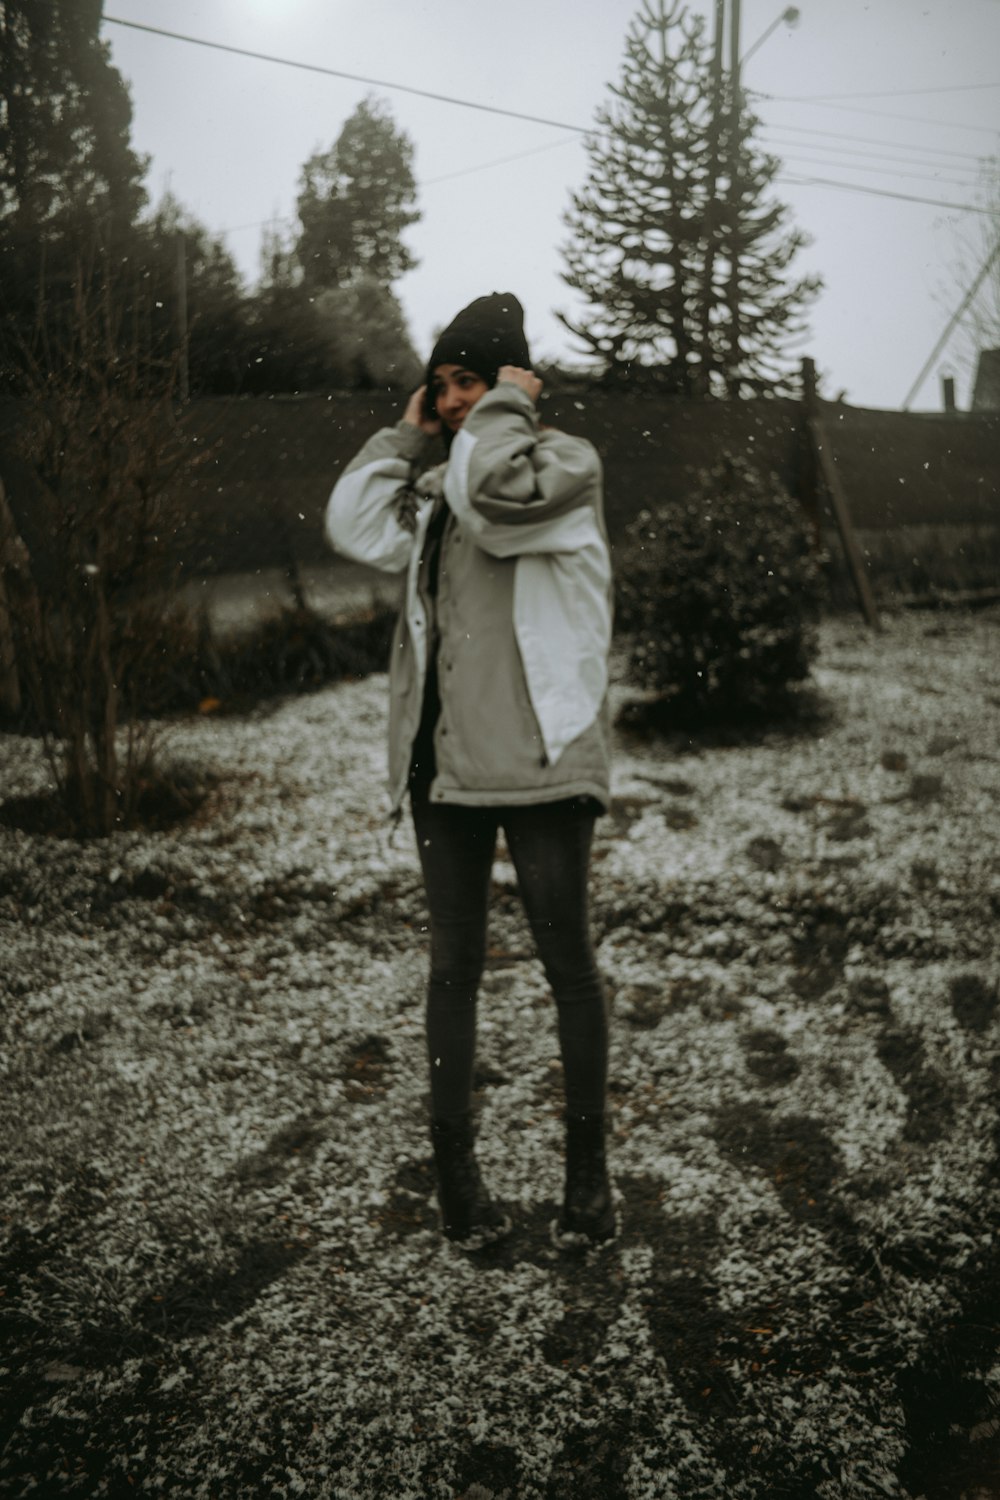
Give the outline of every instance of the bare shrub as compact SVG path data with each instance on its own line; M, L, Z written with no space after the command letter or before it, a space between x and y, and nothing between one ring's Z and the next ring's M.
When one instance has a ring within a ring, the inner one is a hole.
M66 312L42 316L33 344L16 349L20 403L13 445L21 487L0 514L4 617L17 690L26 711L42 731L42 746L71 823L81 835L104 835L133 821L142 784L153 763L153 727L134 713L144 677L156 668L169 638L176 576L176 536L186 522L175 479L201 456L176 423L173 402L178 359L159 357L143 327L138 303L132 308L108 276L80 271Z

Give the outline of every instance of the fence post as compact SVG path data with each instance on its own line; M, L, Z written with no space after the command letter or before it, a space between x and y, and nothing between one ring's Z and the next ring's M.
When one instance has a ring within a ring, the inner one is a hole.
M21 711L22 699L14 642L11 610L5 577L7 569L17 567L21 561L20 553L23 547L15 527L12 514L6 500L2 479L0 479L0 706L5 712L15 715Z
M880 630L881 626L877 607L853 529L846 494L835 466L817 393L814 361L804 357L802 364L804 414L811 461L824 483L842 544L846 561L864 617L871 629Z

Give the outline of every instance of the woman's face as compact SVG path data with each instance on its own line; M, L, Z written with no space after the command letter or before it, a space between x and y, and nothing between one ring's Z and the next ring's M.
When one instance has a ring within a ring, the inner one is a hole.
M468 413L489 389L487 382L478 374L456 364L446 364L435 367L431 385L431 400L438 417L451 432L456 432L461 428Z

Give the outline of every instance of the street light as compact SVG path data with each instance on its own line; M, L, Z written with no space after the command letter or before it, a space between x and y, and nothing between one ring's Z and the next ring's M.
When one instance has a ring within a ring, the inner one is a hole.
M737 185L739 174L741 109L744 97L741 85L741 67L766 41L781 24L796 25L801 14L797 6L787 6L741 58L740 49L741 0L729 0L730 38L730 68L728 109L729 161L729 194L734 204L738 201ZM738 351L740 322L740 277L737 255L730 256L727 299L729 308L732 348ZM716 0L716 88L722 90L721 52L726 0Z
M783 12L774 20L751 47L743 55L739 62L742 66L766 41L780 25L786 24L793 28L799 21L801 14L800 9L795 6L787 6Z

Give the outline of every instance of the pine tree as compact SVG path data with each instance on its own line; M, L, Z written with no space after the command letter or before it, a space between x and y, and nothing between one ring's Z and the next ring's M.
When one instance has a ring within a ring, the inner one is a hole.
M0 0L0 292L7 333L23 337L37 318L39 297L45 296L50 313L54 301L69 301L81 259L102 256L120 261L128 252L128 240L146 198L142 183L146 163L130 145L131 107L127 89L99 37L101 0Z
M186 291L187 361L191 394L231 393L242 389L249 350L248 306L237 268L223 241L215 236L168 191L148 219L142 222L132 257L135 274L129 288L130 300L135 300L153 347L164 351L176 345L180 332L178 310L178 254L183 250Z
M305 289L311 294L343 287L358 277L371 278L386 288L417 263L401 238L403 232L420 217L414 206L416 187L412 170L413 146L406 134L397 129L387 109L371 98L364 100L347 121L331 150L314 154L304 164L297 206L301 225L296 250Z
M718 53L707 40L703 18L691 15L683 0L644 0L627 33L622 74L611 105L597 112L598 129L588 142L591 176L566 217L573 237L564 250L567 268L562 278L590 304L586 318L560 318L602 364L607 378L644 372L682 395L736 395L772 387L780 380L782 349L801 326L801 313L819 287L814 279L786 282L785 273L804 237L785 231L786 209L765 199L779 164L756 149L752 138L755 120L742 106L734 110L722 89Z
M613 373L624 373L638 360L655 365L672 388L689 394L697 381L702 355L697 323L698 285L695 272L700 263L711 123L700 81L708 63L703 21L689 16L682 3L648 0L628 30L620 85L611 87L615 102L597 113L599 131L587 142L592 167L586 189L574 196L567 222L575 237L564 249L568 269L563 279L593 305L586 322L561 319Z

